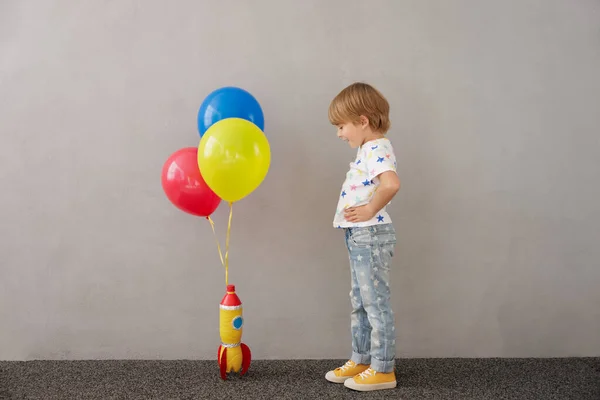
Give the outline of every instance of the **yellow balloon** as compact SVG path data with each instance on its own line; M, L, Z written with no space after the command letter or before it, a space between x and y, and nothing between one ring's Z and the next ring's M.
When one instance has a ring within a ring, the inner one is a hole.
M239 118L226 118L211 125L201 138L198 148L198 165L203 178L208 186L222 199L228 202L238 201L250 194L262 183L267 174L271 162L270 146L266 137L260 128L250 121Z

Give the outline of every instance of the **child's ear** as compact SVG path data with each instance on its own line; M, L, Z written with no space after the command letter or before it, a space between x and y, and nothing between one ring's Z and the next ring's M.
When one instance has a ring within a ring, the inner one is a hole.
M361 115L360 118L360 124L363 129L369 126L369 121L367 117L363 115Z

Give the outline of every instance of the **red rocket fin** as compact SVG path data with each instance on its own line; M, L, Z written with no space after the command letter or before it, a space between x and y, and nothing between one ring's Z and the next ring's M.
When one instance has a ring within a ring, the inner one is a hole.
M249 348L246 344L242 343L241 342L242 358L242 366L241 375L243 375L247 372L251 362L251 352Z
M226 368L227 370L227 358L226 356L227 348L223 348L223 351L220 358L219 362L220 370L220 374L222 379L225 380L227 379Z

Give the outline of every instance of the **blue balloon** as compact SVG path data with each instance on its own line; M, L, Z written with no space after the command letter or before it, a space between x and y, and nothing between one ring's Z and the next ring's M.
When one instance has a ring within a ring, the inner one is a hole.
M262 109L257 100L246 90L236 87L223 87L212 92L204 99L199 109L197 118L198 128L201 138L208 128L218 121L228 118L241 118L252 122L262 130L264 131L264 117Z

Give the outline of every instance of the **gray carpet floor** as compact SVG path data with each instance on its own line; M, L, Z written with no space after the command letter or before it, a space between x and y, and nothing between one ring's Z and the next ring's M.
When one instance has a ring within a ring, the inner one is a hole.
M243 377L233 374L228 381L221 381L216 361L50 361L0 362L0 399L226 399L230 400L275 399L512 399L550 400L555 399L600 400L600 358L567 358L563 359L402 359L397 362L398 387L392 390L360 393L351 391L342 385L329 383L323 378L327 370L346 360L274 361L258 360L253 362L247 375Z

